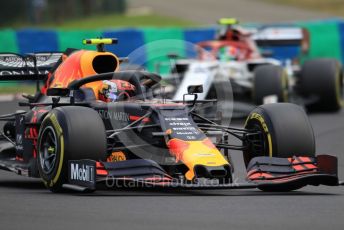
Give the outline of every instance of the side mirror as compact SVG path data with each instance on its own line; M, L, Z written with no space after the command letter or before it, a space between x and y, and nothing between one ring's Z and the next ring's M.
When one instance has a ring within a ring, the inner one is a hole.
M203 85L191 85L187 87L188 94L190 94L203 93Z
M64 97L69 96L70 92L71 91L67 88L49 88L47 91L47 95L50 96L60 96Z

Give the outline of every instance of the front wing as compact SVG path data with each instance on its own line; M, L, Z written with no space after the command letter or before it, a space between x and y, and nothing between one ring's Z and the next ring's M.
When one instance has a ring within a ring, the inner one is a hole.
M315 158L307 157L280 158L260 157L253 158L247 168L247 175L246 182L242 183L221 183L215 179L201 179L193 181L186 181L181 178L173 178L165 172L163 168L155 162L150 160L137 159L118 162L99 162L88 160L69 161L68 184L63 184L63 188L84 192L96 190L98 184L104 184L109 188L114 188L118 187L127 188L147 188L170 189L194 189L198 190L215 189L252 189L257 188L266 191L286 191L298 189L308 185L316 186L321 185L333 186L344 185L338 180L337 171L337 158L329 155L320 155Z

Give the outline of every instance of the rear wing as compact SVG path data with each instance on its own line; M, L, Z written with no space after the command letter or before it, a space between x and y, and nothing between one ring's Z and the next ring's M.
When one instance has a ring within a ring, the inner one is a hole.
M262 47L271 46L296 46L301 47L303 52L307 52L309 48L309 42L310 36L308 30L304 28L292 26L265 26L261 28L255 29L249 32L253 32L252 38L256 41L257 45Z
M42 52L36 53L22 55L13 53L0 53L0 81L11 81L34 80L43 80L47 76L49 72L53 70L57 64L61 61L62 53L58 52Z

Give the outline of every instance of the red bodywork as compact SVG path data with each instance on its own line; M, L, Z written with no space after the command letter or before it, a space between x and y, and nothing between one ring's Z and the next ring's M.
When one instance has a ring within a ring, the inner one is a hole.
M235 50L237 54L236 56L236 60L241 61L253 59L257 58L261 58L259 50L255 42L251 37L251 34L238 31L239 30L228 30L225 37L220 40L205 41L198 43L199 48L198 51L198 58L202 60L209 59L209 52L213 59L217 59L217 55L219 51L219 49L225 47L229 47Z

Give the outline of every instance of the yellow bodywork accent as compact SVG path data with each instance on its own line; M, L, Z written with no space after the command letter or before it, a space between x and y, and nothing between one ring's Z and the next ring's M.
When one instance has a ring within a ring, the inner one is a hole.
M108 52L107 52L87 51L85 52L84 52L80 58L80 64L83 77L87 77L88 76L97 74L97 73L94 69L92 64L94 59L97 57L102 56L109 56L113 57L114 62L116 62L115 67L112 71L115 72L119 67L119 60L117 56L112 53Z
M85 39L81 42L85 45L89 44L92 45L96 45L101 44L110 45L116 43L117 41L113 39L109 38L97 38L95 39Z
M93 67L92 63L95 58L101 56L112 56L114 60L116 63L116 67L111 71L116 72L119 68L119 60L117 56L112 53L108 52L86 51L81 57L80 61L80 65L83 75L85 77L98 74L93 68ZM101 85L102 85L102 81L95 81L97 82L92 82L85 85L85 87L88 87L93 89L95 93L97 100L98 98L98 94L96 93Z
M235 18L222 18L218 20L218 24L223 25L234 25L239 24L239 21Z
M107 56L113 59L114 63L113 69L109 70L109 72L114 72L118 71L119 67L119 58L112 53L108 52L101 52L93 51L81 50L75 52L65 59L65 60L57 69L54 74L54 77L50 87L55 88L67 88L70 83L75 80L81 79L89 76L98 74L93 67L93 61L96 57L103 56ZM102 85L102 81L96 81L87 84L83 87L88 87L93 89L98 100L98 88Z

